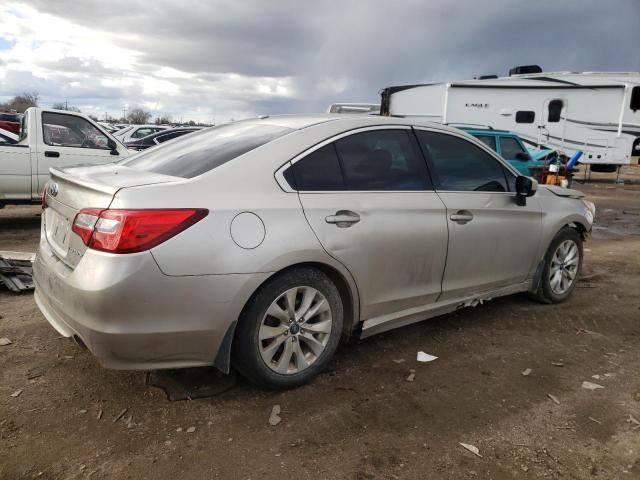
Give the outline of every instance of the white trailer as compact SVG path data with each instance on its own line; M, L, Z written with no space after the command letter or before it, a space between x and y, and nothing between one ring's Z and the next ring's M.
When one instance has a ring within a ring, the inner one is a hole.
M614 171L619 166L639 163L640 155L640 73L620 72L564 72L542 73L539 67L516 67L512 72L538 70L538 73L512 74L507 77L489 76L467 81L387 87L382 91L381 114L424 117L440 123L483 125L515 132L527 143L537 148L546 148L563 151L570 157L578 150L585 152L579 162L591 165L594 171Z

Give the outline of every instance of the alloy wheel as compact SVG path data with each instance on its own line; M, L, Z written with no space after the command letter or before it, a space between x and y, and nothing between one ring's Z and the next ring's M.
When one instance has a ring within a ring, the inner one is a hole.
M556 249L551 260L549 282L552 292L558 295L562 295L568 291L576 280L579 266L580 254L578 246L574 240L564 240Z
M258 333L258 339L261 357L267 366L272 370L280 374L290 375L298 373L306 369L316 361L324 351L329 340L332 327L332 314L330 305L325 296L315 288L307 286L300 286L286 290L273 301L267 310L262 320Z

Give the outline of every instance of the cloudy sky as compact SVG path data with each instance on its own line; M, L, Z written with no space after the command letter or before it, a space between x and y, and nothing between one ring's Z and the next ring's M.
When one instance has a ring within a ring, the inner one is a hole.
M121 116L123 107L141 107L178 118L220 122L263 114L324 111L330 103L341 101L378 102L381 87L396 84L462 79L489 73L505 74L511 66L535 63L547 70L640 70L640 0L408 0L398 1L368 0L303 1L287 0L182 1L170 0L22 0L18 2L3 0L0 5L0 101L27 90L39 92L42 106L63 101L103 118L105 113Z

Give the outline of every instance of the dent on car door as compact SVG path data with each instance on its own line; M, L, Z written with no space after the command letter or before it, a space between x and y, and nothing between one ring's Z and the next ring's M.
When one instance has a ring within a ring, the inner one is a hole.
M371 129L345 135L319 147L294 162L285 175L290 184L295 185L307 220L324 248L329 254L346 266L356 280L360 298L362 319L384 322L402 316L402 311L434 302L440 294L440 284L446 255L447 230L443 204L431 186L425 162L411 130L407 128Z
M477 293L524 282L532 275L536 268L541 232L541 212L536 197L529 198L526 206L515 205L514 194L515 176L492 155L465 139L451 134L422 130L416 130L417 135L428 161L437 192L446 206L449 231L449 244L445 272L443 278L441 300L460 298Z
M91 163L99 164L113 161L115 157L111 156L111 150L108 146L108 137L88 121L82 117L54 112L42 112L42 140L39 144L37 168L38 178L38 192L41 192L49 177L49 169L53 166L66 166Z

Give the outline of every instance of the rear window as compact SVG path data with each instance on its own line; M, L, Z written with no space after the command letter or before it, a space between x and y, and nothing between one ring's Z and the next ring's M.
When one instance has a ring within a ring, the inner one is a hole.
M293 131L291 128L271 125L239 122L202 130L166 143L162 147L144 151L124 160L121 164L134 169L185 178L192 178L207 172L231 160Z

